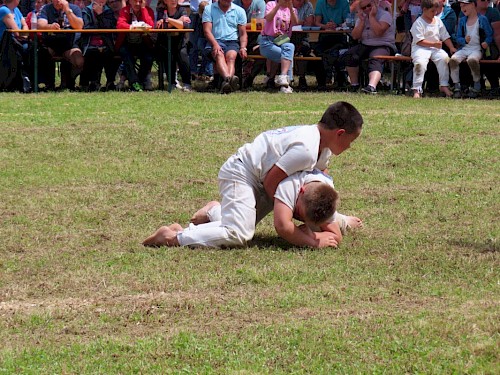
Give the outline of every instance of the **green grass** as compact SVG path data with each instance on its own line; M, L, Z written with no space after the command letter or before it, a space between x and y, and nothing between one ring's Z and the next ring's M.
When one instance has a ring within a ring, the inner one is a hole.
M499 372L499 214L500 210L499 163L500 107L498 101L426 99L418 100L395 96L318 93L283 95L254 92L229 95L155 92L151 93L65 93L31 95L1 94L0 182L0 373L224 373L231 374L346 373L462 373L495 374ZM363 133L350 150L332 160L330 170L341 197L341 211L363 218L365 227L346 236L339 249L312 250L292 247L276 236L270 218L261 223L249 249L213 250L174 248L145 249L139 243L161 224L177 221L185 225L193 212L207 201L218 198L217 173L220 166L238 147L265 130L287 125L316 123L329 103L344 99L354 104L366 119Z

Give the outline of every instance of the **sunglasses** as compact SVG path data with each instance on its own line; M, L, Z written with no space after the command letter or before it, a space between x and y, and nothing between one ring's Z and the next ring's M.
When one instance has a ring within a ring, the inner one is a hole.
M370 3L365 6L361 7L360 6L361 10L363 10L368 9L372 7L372 4Z

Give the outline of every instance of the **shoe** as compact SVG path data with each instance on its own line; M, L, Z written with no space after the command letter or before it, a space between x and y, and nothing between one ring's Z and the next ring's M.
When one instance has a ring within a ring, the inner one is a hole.
M225 78L221 85L221 94L229 94L233 91L232 90L229 77Z
M363 92L369 94L377 94L377 89L370 85L368 85L363 88L362 89Z
M360 85L358 84L356 85L351 85L348 87L348 91L351 92L358 92L360 88Z
M280 92L285 94L289 94L293 93L293 91L292 87L288 86L283 86L280 88Z
M143 90L142 85L140 83L136 82L132 84L132 90L138 92L142 92Z
M185 92L192 92L193 90L192 91L192 86L189 84L184 84L182 88L182 91Z
M457 98L458 99L462 97L462 94L460 88L454 88L453 93L453 98Z
M263 82L266 88L269 89L275 89L276 87L275 79L274 77L270 77L266 76Z
M27 76L24 76L22 80L23 82L23 93L30 93L32 90L31 82Z
M236 91L239 90L239 77L237 76L231 76L229 79L229 81L232 91Z
M286 75L278 75L275 82L277 86L286 87L290 86L289 85L288 78Z
M480 96L481 92L481 90L478 90L473 87L470 87L468 93L468 97L471 98L478 98Z
M299 77L299 82L298 86L299 90L304 91L308 89L308 87L307 82L305 77Z

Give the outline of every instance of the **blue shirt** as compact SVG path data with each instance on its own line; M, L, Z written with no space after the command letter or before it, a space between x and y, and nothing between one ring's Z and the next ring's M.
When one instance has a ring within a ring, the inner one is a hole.
M322 25L332 21L336 24L339 25L345 22L347 16L350 12L348 0L336 0L334 7L328 4L327 0L318 0L315 10L315 16L322 16Z
M205 8L202 19L202 23L211 22L212 24L212 34L216 40L231 41L239 41L238 25L246 26L247 20L245 11L240 7L232 3L230 9L225 13L220 9L218 3L212 3Z
M265 14L266 2L263 0L253 0L248 9L245 9L243 6L242 0L234 0L233 2L234 4L239 6L245 10L248 22L251 18L261 19L264 18Z
M6 6L1 6L0 9L0 40L2 37L4 32L7 28L5 23L4 20L5 16L12 14L14 15L14 20L18 28L20 29L22 28L22 24L21 22L23 17L21 12L20 11L17 7L11 12L11 10Z

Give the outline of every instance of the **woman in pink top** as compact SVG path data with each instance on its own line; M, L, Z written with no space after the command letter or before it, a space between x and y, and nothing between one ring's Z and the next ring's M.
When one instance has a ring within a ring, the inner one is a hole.
M266 4L265 17L264 15L265 23L261 35L259 35L258 42L260 46L260 53L269 60L275 63L270 75L270 78L276 74L277 68L277 63L281 63L281 73L276 80L276 84L281 87L280 91L284 93L290 93L294 90L289 86L293 78L293 60L295 45L289 41L278 46L274 43L275 38L281 35L286 35L290 38L292 31L292 27L298 23L297 11L293 7L292 0L279 0L277 1L270 1Z

